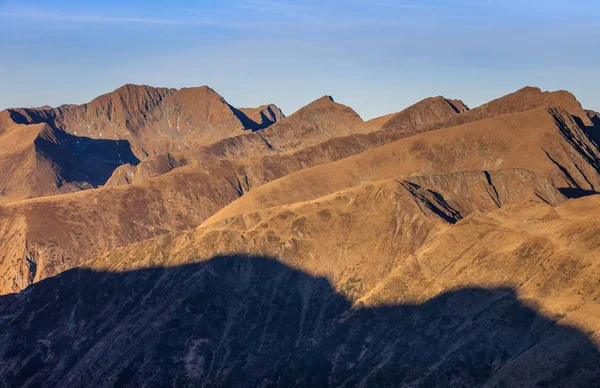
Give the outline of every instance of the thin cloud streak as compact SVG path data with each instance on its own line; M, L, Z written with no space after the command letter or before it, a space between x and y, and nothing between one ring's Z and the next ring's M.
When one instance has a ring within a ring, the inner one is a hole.
M278 0L238 0L233 4L237 8L258 12L264 12L278 14L295 15L299 13L305 13L312 10L314 8L304 5L300 5Z
M402 3L385 1L381 1L373 0L375 1L367 0L335 0L335 2L340 3L344 3L348 2L352 4L359 5L368 6L383 7L403 9L410 10L425 10L442 9L443 7L432 5L428 5L409 3Z
M123 17L119 16L91 15L79 14L55 13L36 12L0 12L0 17L19 19L30 19L67 22L84 23L134 23L157 24L170 25L181 24L185 24L185 21L180 20L153 18L130 16Z
M56 13L40 11L29 11L25 12L0 12L0 18L41 20L48 21L79 23L118 24L126 24L130 23L139 24L170 25L201 25L241 29L266 28L268 24L271 26L278 25L282 26L290 24L285 22L271 22L267 23L253 22L244 22L226 21L214 19L194 17L187 19L167 19L143 17L131 16L118 16L96 15L82 14Z

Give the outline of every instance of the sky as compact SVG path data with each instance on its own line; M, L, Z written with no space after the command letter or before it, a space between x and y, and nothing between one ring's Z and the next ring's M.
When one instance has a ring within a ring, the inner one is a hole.
M323 95L332 95L336 101L350 106L366 119L398 111L426 97L442 95L448 98L457 98L474 107L528 85L550 90L566 89L574 93L586 108L600 110L600 1L594 0L429 0L212 0L200 1L114 0L102 1L42 0L0 0L0 108L83 103L127 83L178 88L209 85L235 107L250 107L275 102L287 115Z

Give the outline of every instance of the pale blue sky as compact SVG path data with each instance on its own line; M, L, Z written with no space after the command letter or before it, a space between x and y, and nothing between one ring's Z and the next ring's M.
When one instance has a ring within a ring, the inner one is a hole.
M503 0L425 0L314 0L146 1L0 0L0 109L15 106L59 105L65 103L82 103L128 82L173 87L210 85L238 108L275 102L288 114L322 95L331 94L337 101L351 106L365 119L397 111L425 97L436 95L462 99L471 107L529 84L546 90L563 89L573 91L586 108L600 110L600 0Z

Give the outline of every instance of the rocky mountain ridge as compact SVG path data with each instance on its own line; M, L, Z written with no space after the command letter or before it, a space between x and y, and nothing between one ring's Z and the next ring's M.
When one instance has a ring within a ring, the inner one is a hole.
M326 95L287 117L273 105L235 109L210 88L164 89L128 85L85 105L0 111L0 182L6 200L0 206L0 386L167 386L307 386L534 386L595 387L600 376L600 217L600 120L597 112L584 110L572 94L528 87L470 110L462 101L439 96L425 99L399 112L364 122L357 113Z

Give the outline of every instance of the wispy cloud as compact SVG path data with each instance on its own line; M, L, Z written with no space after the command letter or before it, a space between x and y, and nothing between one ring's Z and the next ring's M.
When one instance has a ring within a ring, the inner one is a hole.
M176 24L184 24L186 21L171 19L155 18L132 16L120 16L98 15L80 14L62 13L58 13L38 11L17 11L15 12L0 12L0 18L30 19L65 22L84 23L134 23L157 24L171 25Z
M311 11L313 8L305 4L301 5L287 1L275 0L238 0L233 3L234 7L255 12L278 14L292 15L302 14Z
M424 10L438 9L443 8L437 5L425 4L418 2L400 2L396 1L374 0L335 0L335 2L344 3L349 3L359 5L374 7L382 7L402 9L411 10Z
M278 19L267 22L255 20L240 20L222 15L216 17L210 12L202 10L187 10L185 17L177 18L160 18L132 15L120 16L96 14L84 13L54 12L41 9L28 9L22 10L0 11L0 20L5 19L28 20L37 20L70 23L122 24L142 24L165 25L186 25L209 26L237 29L263 29L275 26L285 26L290 23Z

